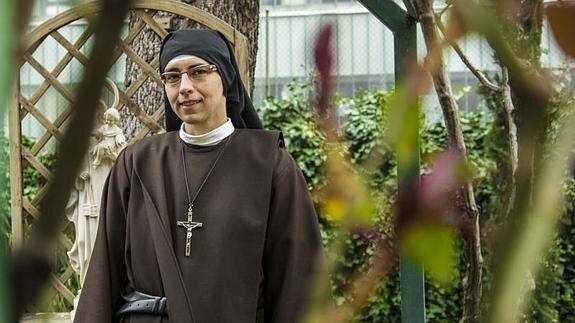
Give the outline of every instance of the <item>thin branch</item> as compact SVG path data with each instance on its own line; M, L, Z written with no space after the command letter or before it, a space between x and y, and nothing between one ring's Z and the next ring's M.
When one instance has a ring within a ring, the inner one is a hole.
M448 146L459 151L464 159L468 158L459 116L457 103L454 99L442 54L442 49L448 42L447 40L441 41L436 28L438 24L436 15L433 11L433 0L419 0L421 28L428 53L428 60L432 62L427 64L427 68L433 67L430 72L443 114L448 137ZM469 178L463 186L459 189L458 194L463 200L461 208L465 217L464 221L471 224L472 233L464 236L465 246L464 253L469 260L465 270L463 303L462 323L473 323L479 321L481 309L483 258L481 250L481 230L479 218L480 214L475 200L473 182Z
M481 72L471 63L467 57L463 52L457 43L447 37L446 31L444 25L442 24L440 16L438 14L434 13L436 23L442 34L458 55L462 61L466 66L477 78L481 84L493 91L502 91L502 87L497 85L492 82Z

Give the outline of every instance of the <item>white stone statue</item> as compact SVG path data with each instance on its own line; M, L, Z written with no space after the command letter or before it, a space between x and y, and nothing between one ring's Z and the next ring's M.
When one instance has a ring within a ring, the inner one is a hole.
M98 142L91 151L93 158L92 166L96 168L103 164L113 163L117 157L119 153L126 145L126 140L123 134L122 130L119 126L120 116L119 112L114 108L109 108L104 114L104 123L97 131Z
M90 137L90 149L83 163L82 169L77 179L66 209L66 214L69 220L74 223L76 238L73 245L68 254L72 268L79 274L81 286L83 284L94 245L98 226L98 219L102 192L105 181L118 154L126 145L126 140L119 125L120 119L120 113L114 108L118 103L118 95L116 97L113 107L106 110L106 104L101 101L95 130ZM113 85L114 94L117 94L117 88ZM76 306L78 297L76 297L74 307ZM108 84L114 84L109 80ZM74 314L72 310L71 317Z
M76 239L72 248L68 253L73 268L80 276L81 282L83 282L87 270L97 231L100 199L105 180L118 154L126 146L126 140L119 125L119 112L114 108L110 108L104 113L103 121L91 139L94 143L84 163L84 167L76 181L73 195L68 204L68 218L75 224Z

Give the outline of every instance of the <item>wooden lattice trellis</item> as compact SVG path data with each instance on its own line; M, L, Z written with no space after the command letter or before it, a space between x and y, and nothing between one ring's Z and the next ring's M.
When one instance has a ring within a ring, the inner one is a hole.
M72 113L70 103L74 100L73 92L58 79L74 59L82 65L87 65L88 59L86 54L93 31L87 28L74 40L66 39L60 29L81 20L89 20L98 14L100 9L96 3L88 3L73 8L47 21L32 31L26 38L28 42L20 69L26 64L43 78L39 85L28 91L31 95L26 95L22 92L19 81L15 88L10 111L11 187L12 242L13 248L18 248L24 243L27 227L40 215L39 206L47 191L47 183L52 177L48 160L43 160L42 155L50 141L61 142L66 122ZM136 0L132 10L140 19L124 36L114 52L114 60L127 59L138 66L142 72L139 77L125 88L119 86L119 111L126 108L145 126L132 138L128 138L132 143L148 135L162 131L163 105L158 107L151 115L147 114L132 98L147 80L151 80L161 86L161 81L158 74L158 55L149 63L137 54L130 46L143 30L151 30L163 39L167 32L160 19L156 19L159 13L166 13L195 21L209 28L220 31L230 42L233 46L243 80L249 80L248 72L247 42L245 37L228 24L204 11L180 2L165 0ZM60 271L53 275L50 280L52 292L59 294L64 302L72 304L75 296L70 287L71 280L77 277L68 263L66 252L74 245L68 236L63 233L59 237L55 256L63 265ZM49 38L65 49L65 53L53 68L44 67L33 55ZM24 146L22 138L22 123L25 118L32 118L42 129L42 133L32 145ZM39 104L49 91L54 91L66 101L67 107L57 113ZM40 175L41 188L32 194L24 192L23 171L34 170ZM70 229L65 227L62 232ZM36 312L35 308L28 309Z

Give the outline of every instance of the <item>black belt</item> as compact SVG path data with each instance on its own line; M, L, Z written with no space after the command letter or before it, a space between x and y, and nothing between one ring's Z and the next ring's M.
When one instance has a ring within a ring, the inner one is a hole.
M138 291L134 291L126 294L122 293L121 297L123 298L125 302L116 313L117 316L134 313L148 314L159 315L168 315L167 306L167 301L166 297L154 296L143 293Z

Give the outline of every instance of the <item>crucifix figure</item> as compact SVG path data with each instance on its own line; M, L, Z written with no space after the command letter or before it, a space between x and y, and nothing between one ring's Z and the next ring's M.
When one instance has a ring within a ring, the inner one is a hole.
M177 225L183 227L187 229L186 242L185 252L185 256L188 257L190 256L191 246L192 230L203 226L203 223L197 222L193 222L192 218L193 216L193 205L190 205L188 211L188 216L187 221L177 221Z

